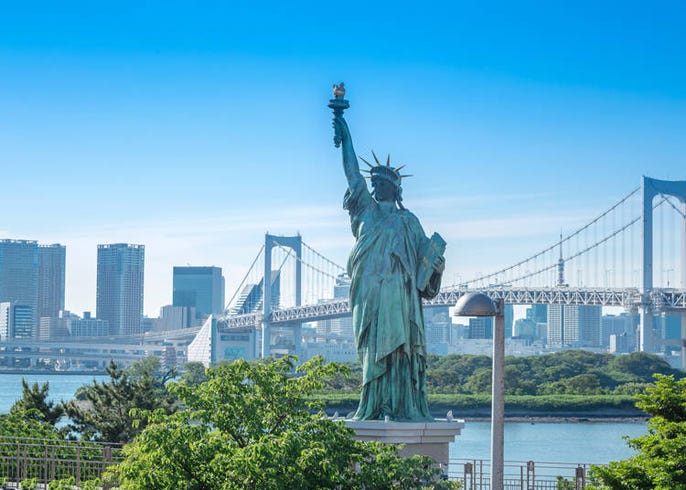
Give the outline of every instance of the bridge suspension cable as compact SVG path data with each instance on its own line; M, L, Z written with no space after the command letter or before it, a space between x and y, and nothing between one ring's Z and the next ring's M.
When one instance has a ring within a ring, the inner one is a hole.
M686 213L685 213L681 210L672 202L671 197L673 196L667 196L661 193L659 194L664 200L668 201L667 202L681 217L686 218Z
M263 255L265 247L262 245L255 258L252 262L247 272L244 276L239 285L234 292L232 296L228 302L225 307L225 311L227 311L245 285L247 280L250 276L254 269L254 268L258 261Z
M504 275L528 263L545 257L545 254L552 252L563 244L568 243L571 239L579 236L585 231L608 215L640 191L640 186L634 189L619 201L588 223L572 233L539 252L510 266L506 267L495 272L462 282L461 285L465 286L486 281L493 278ZM533 273L526 274L525 277L532 277L532 276L550 269L555 266L540 269Z
M347 269L346 268L336 263L329 259L303 241L302 245L310 251L316 256L324 261L329 264L343 272Z
M640 220L642 218L638 217L617 230L578 252L563 259L566 261L570 261L594 249L621 233ZM554 263L535 271L531 272L519 277L513 278L509 281L514 282L518 282L556 268L559 264Z
M314 271L324 276L336 280L337 276L321 269L316 266L309 263L302 258L298 258L294 252L290 249L278 245L278 248L282 249L288 255L296 260L300 261L301 264ZM329 263L343 270L340 266L329 260L325 257L318 253L315 254L324 259ZM309 249L313 251L310 247L306 247Z

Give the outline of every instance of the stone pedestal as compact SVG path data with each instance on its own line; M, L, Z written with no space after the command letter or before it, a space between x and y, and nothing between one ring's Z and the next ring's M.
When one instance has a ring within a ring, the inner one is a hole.
M355 431L355 439L366 441L376 441L391 444L401 444L405 446L399 452L400 456L424 455L430 457L447 470L449 459L449 445L460 434L464 424L464 420L455 420L451 421L439 420L432 422L409 422L361 421L345 420L346 425Z

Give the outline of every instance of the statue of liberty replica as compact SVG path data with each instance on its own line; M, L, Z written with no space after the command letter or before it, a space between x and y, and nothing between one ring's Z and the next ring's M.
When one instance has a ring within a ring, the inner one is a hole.
M343 110L348 107L343 84L334 86L334 96L329 105L334 111L335 145L342 148L343 167L347 182L343 206L349 213L352 231L356 241L348 259L347 270L351 279L350 304L358 354L363 370L363 386L359 406L353 418L362 420L431 421L426 392L426 342L421 298L432 298L439 292L444 263L445 241L437 234L427 238L417 217L402 205L402 182L401 167L392 167L389 156L385 163L380 162L372 151L374 165L363 159L371 184L370 191L360 170L348 126L343 116Z

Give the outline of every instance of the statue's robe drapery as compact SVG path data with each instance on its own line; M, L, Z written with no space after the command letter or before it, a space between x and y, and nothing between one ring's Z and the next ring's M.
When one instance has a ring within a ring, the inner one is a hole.
M347 191L344 200L344 208L349 212L356 243L350 255L347 268L351 279L350 303L359 359L363 367L363 389L359 406L354 418L361 420L384 419L387 415L392 420L432 420L428 408L426 392L426 345L421 297L434 297L439 291L441 275L435 272L424 291L417 290L416 277L418 260L428 241L418 219L409 211L397 208L394 202L375 202L363 182L358 186Z

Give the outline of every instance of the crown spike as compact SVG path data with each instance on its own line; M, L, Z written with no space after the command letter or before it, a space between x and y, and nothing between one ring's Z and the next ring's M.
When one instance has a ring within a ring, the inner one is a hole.
M362 157L358 157L369 167L372 168L375 167L366 160Z
M399 174L399 171L407 165L402 165L400 166L396 168L395 167L395 172Z
M414 175L410 174L406 174L404 175L398 175L402 178L408 177L412 177Z
M387 157L386 167L390 167L390 152Z
M378 167L379 166L381 165L379 160L375 154L373 150L371 151L375 161Z
M361 172L363 172L371 174L371 169L360 169Z

